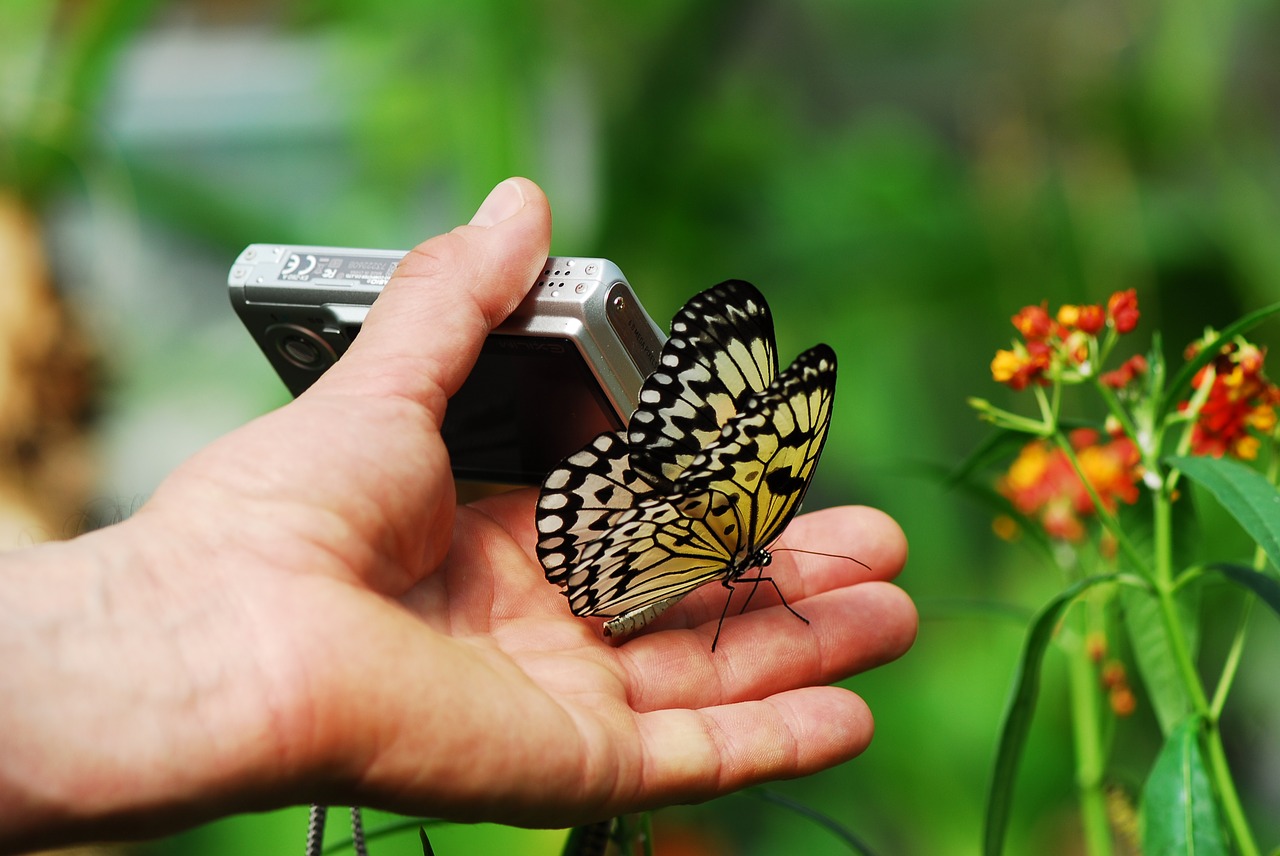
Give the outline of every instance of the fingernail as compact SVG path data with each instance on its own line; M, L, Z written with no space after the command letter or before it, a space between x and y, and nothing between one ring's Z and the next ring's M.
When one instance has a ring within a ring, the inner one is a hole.
M523 207L525 200L519 183L511 179L507 179L497 185L488 195L471 220L470 225L489 227L496 225L514 215Z

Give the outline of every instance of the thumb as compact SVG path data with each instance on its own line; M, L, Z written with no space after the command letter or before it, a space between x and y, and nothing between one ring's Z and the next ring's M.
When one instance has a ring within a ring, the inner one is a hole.
M474 364L486 335L512 312L527 293L548 256L551 218L548 202L538 186L525 178L509 178L494 187L469 224L419 244L404 258L370 310L359 335L343 358L313 385L329 393L405 397L432 411L438 425L443 418L446 400L461 386Z

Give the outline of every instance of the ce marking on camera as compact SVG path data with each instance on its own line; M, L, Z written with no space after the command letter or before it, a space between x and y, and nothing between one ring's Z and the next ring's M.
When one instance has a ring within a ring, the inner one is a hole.
M313 254L306 254L290 253L283 268L280 272L280 276L299 280L307 278L317 266L318 262L317 256Z

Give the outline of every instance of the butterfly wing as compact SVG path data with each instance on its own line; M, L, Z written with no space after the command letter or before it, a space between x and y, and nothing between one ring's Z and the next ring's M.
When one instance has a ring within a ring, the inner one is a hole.
M827 436L835 392L836 355L827 345L818 345L805 352L765 390L746 401L741 414L726 424L718 441L691 462L679 481L688 490L713 489L730 500L745 528L733 561L740 563L774 540L796 514L808 489Z
M538 555L549 580L563 588L574 614L615 617L638 613L660 604L664 608L699 586L726 575L731 554L737 550L737 539L723 531L741 532L737 509L724 495L700 486L696 493L660 494L629 468L626 443L618 433L603 434L552 472L544 484L537 507Z
M730 279L691 298L673 319L670 336L661 353L659 366L642 385L638 406L626 430L634 467L655 484L670 484L718 437L724 425L739 413L750 396L767 388L778 372L773 320L766 300L752 284Z

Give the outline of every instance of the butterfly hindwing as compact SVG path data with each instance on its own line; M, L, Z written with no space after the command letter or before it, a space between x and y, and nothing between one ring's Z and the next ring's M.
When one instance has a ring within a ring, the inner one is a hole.
M633 466L657 482L673 482L692 460L717 438L724 424L734 417L751 395L766 388L778 372L772 315L764 298L751 283L731 279L694 296L672 320L671 335L660 354L659 366L645 381L627 431Z
M659 496L628 467L627 446L618 433L600 434L586 449L571 456L548 476L537 505L538 555L549 581L564 586L574 614L613 617L655 601L682 596L707 581L725 575L730 554L710 522L713 507L723 512L728 503L721 497L714 503L704 496Z
M537 554L549 581L565 586L583 550L614 530L617 518L636 507L640 499L652 492L652 488L629 468L626 443L619 432L606 432L598 436L585 448L565 459L544 481L537 505L536 522L538 533Z

